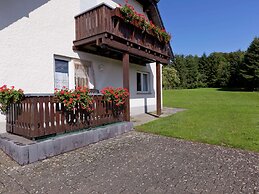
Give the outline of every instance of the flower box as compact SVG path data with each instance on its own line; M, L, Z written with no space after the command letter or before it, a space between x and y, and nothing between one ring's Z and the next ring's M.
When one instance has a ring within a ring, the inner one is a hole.
M135 11L134 10L133 6L127 4L122 7L115 8L112 12L112 17L116 17L122 20L124 20L124 22L128 23L141 30L143 34L146 33L152 36L157 38L159 41L167 44L170 40L171 39L171 35L166 32L165 30L161 29L153 24L152 22L147 19L146 19L144 15L140 14ZM129 13L126 13L128 12L123 10L127 9Z

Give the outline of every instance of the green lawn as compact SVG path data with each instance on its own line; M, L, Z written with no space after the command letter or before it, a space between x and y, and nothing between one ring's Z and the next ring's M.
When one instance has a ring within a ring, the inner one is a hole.
M171 116L154 121L138 127L137 130L167 136L185 139L189 140L238 148L250 150L259 152L259 92L252 92L220 91L217 89L193 89L191 90L178 90L164 91L164 106L173 107L185 108L189 110Z

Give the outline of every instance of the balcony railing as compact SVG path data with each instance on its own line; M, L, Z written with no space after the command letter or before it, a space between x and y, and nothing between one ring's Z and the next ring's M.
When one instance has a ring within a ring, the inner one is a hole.
M128 112L128 107L121 111L115 111L115 105L111 102L107 102L104 96L100 95L93 95L94 102L93 106L94 110L92 113L85 112L87 111L81 109L71 112L66 111L63 104L56 101L54 96L36 96L26 97L21 103L17 104L13 104L10 106L6 116L7 120L6 129L7 127L7 132L22 136L31 139L35 139L46 136L65 133L68 132L95 127L107 124L124 121L127 110Z
M75 17L76 25L76 39L74 42L74 46L78 48L87 46L92 45L100 46L105 45L114 49L124 52L124 51L128 52L133 55L150 59L156 61L167 63L169 59L169 49L168 44L159 40L156 36L146 32L143 32L140 28L135 25L131 23L126 23L120 14L119 8L113 9L104 4L83 13Z

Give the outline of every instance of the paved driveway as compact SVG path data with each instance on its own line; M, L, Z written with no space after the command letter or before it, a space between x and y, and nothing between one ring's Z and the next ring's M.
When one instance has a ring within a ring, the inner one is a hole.
M61 193L63 194L72 192L79 193L186 193L256 193L259 189L259 154L197 143L193 143L180 140L135 132L131 132L120 137L108 140L53 158L40 162L22 167L18 166L15 162L11 161L3 152L0 152L0 193Z

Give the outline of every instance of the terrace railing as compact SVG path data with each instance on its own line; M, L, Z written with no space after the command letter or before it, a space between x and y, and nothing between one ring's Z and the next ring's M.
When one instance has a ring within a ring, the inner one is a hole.
M94 111L90 113L84 110L80 109L69 112L65 110L63 103L58 103L54 96L49 95L47 96L27 96L21 103L17 104L13 104L10 106L6 116L7 120L6 129L7 127L7 132L25 137L31 139L35 139L47 136L65 133L68 132L100 126L107 124L124 121L127 110L128 112L128 107L125 107L123 110L117 111L115 105L111 102L107 102L104 96L100 95L93 95L94 101L93 107Z

